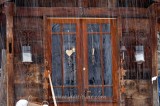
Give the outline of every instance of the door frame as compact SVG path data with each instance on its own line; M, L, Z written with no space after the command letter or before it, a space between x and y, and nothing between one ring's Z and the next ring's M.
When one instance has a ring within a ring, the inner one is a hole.
M92 20L99 20L96 22L101 22L105 20L106 22L110 21L111 25L111 29L112 40L111 45L112 43L112 71L113 89L112 87L113 93L113 97L111 98L107 98L108 101L112 100L108 103L118 102L119 97L118 92L119 81L118 74L118 65L119 61L118 54L119 53L118 48L118 33L117 35L118 30L117 29L118 27L116 18L46 18L45 26L48 26L45 28L47 28L46 30L44 40L45 38L45 61L47 62L46 69L48 70L52 70L52 60L50 57L52 56L51 49L52 51L51 46L52 42L50 38L51 38L52 33L51 28L51 24L54 22L59 22L64 23L69 21L70 23L72 22L74 23L75 21L78 25L78 27L76 27L76 36L79 42L76 41L76 48L79 48L75 51L78 53L79 51L79 55L77 55L77 57L76 61L78 66L76 67L79 69L76 69L83 72L78 72L77 70L77 77L78 77L77 81L79 81L81 80L81 82L78 82L77 86L80 87L78 91L78 95L82 95L84 89L88 89L88 81L82 81L83 80L88 78L88 71L86 71L88 64L86 58L87 60L87 55L84 55L82 51L85 51L85 54L87 54L87 39L87 35L86 37L87 32L85 28L84 27L84 21L82 24L82 20L88 22L93 22ZM79 98L81 99L80 102L83 101L87 101L91 99L89 98ZM83 62L84 60L84 65L80 64L82 60ZM79 40L83 39L82 42ZM84 36L79 36L82 34ZM82 104L84 103L80 103L78 104ZM104 100L106 100L106 99L105 97ZM80 46L81 44L82 46L82 47ZM82 28L83 30L80 29ZM81 33L83 32L84 34ZM50 92L50 89L49 90Z

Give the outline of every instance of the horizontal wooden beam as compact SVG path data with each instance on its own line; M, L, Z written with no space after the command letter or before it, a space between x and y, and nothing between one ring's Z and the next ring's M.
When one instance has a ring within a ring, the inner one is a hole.
M147 14L147 9L143 8L131 8L133 7L127 8L122 7L120 8L88 8L72 7L17 7L16 10L15 16L42 16L47 15L45 16L62 17L108 17L106 16L111 17L121 16L128 17L148 17Z

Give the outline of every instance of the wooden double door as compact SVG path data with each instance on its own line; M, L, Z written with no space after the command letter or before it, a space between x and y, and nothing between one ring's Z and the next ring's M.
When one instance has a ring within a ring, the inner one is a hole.
M118 61L117 40L118 42L117 31L117 23L116 19L112 19L84 18L79 19L75 18L47 18L47 33L45 37L46 41L46 58L48 62L48 67L52 73L52 79L56 100L59 106L98 106L96 105L105 106L116 106L118 101L118 77L117 73L118 69L117 67Z

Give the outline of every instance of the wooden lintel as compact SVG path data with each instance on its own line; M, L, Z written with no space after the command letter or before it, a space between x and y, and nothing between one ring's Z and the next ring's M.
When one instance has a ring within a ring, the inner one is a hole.
M106 16L113 17L119 16L124 17L147 17L147 9L143 8L109 8L87 8L71 7L33 7L17 7L16 10L15 16L42 16L46 15L46 16L63 17L92 17L96 16L103 17L108 17Z

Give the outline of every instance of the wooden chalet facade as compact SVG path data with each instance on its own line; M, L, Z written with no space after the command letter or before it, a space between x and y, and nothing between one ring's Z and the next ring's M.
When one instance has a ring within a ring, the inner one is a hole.
M152 78L158 76L158 66L157 43L157 34L160 30L160 0L76 0L1 0L0 3L0 51L0 82L1 86L0 97L0 105L7 106L14 106L19 99L26 99L33 102L40 103L44 101L48 101L50 105L48 106L54 106L52 98L51 87L48 78L45 74L46 70L50 72L55 95L58 106L143 106L158 106L158 95L157 80L152 81ZM135 47L139 45L144 47L144 60L141 64L137 64L134 56L136 51ZM23 47L29 47L32 49L27 49L31 56L31 61L28 62L23 60ZM122 46L126 47L125 51L120 50Z

